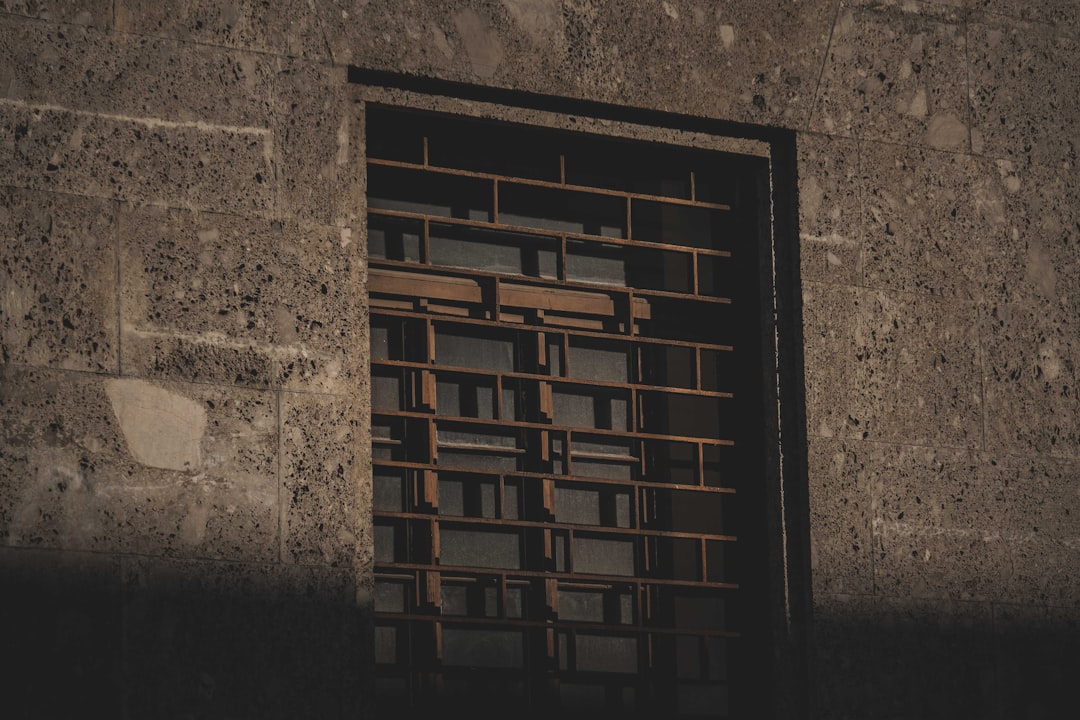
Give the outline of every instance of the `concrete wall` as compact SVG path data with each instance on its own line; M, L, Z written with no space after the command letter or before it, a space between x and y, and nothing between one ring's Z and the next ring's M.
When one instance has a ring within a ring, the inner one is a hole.
M1076 391L1080 350L1080 93L1080 6L1070 0L957 0L939 3L818 0L493 0L71 1L0 0L0 350L0 627L17 670L0 681L11 717L66 717L93 707L103 717L353 717L367 708L365 646L370 562L361 113L346 82L348 65L797 130L814 611L812 665L816 718L1057 718L1080 670L1080 417Z

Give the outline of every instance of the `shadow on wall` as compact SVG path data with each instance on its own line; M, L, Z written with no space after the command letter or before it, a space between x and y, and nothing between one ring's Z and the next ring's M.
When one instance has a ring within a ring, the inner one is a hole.
M0 632L8 669L2 674L3 716L11 720L67 718L374 718L364 699L363 639L369 635L368 624L355 610L355 590L346 572L328 577L323 570L293 566L266 566L0 549ZM849 599L816 612L814 690L817 719L941 720L1051 720L1075 717L1077 682L1080 678L1080 611L917 601Z
M7 661L1 684L0 715L9 720L160 718L364 718L361 702L360 627L352 584L306 568L179 561L25 550L0 550L0 643Z
M983 720L1056 720L1078 716L1077 692L1080 681L1080 611L943 601L853 599L815 614L816 663L813 681L818 720L869 718L876 720L976 719Z

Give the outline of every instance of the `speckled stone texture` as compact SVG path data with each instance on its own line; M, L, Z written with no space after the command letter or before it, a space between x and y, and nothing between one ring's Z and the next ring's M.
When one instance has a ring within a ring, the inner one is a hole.
M41 370L19 370L4 366L2 468L6 480L0 493L0 535L7 545L241 560L269 560L278 556L277 410L274 398L267 393L200 385L152 384L139 380Z
M115 205L95 198L0 187L0 235L5 243L0 263L0 289L4 308L0 318L0 354L4 362L87 371L116 372L118 368L115 243L117 226Z
M853 8L842 2L824 64L810 128L830 134L963 151L969 150L965 55L966 40L962 14L956 9L938 5L909 2L902 5L857 4Z
M356 321L360 306L355 280L356 248L350 229L302 224L296 221L253 220L230 215L124 205L120 209L120 261L123 344L122 361L126 371L142 377L340 392L359 380L357 347L362 336Z
M1080 4L1065 0L733 0L452 0L228 0L0 0L0 587L0 637L21 659L4 709L19 717L227 717L374 717L369 703L372 554L364 228L363 105L346 82L349 67L796 130L799 249L813 604L812 685L819 718L1058 718L1071 713L1080 601L1080 412L1080 165L1078 161ZM484 110L471 100L387 91L382 99L435 109L712 147L709 137L529 110Z

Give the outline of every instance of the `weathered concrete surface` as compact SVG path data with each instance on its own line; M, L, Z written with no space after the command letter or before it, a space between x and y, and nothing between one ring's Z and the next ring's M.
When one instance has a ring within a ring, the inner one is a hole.
M344 83L349 66L796 129L818 717L1055 717L1077 671L1080 421L1077 398L1080 326L1080 177L1076 155L1080 14L1073 2L804 0L788 1L406 0L0 2L0 571L21 594L0 606L0 619L27 661L11 701L17 716L60 717L75 707L136 716L354 716L364 709L372 554L364 266L362 112ZM670 132L566 119L565 125L668 141ZM471 102L401 99L455 112L480 112ZM39 684L45 675L68 681L70 704ZM500 116L538 122L540 113L506 110Z

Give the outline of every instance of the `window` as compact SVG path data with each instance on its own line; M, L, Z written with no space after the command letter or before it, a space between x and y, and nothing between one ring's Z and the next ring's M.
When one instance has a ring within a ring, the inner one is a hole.
M744 717L762 700L747 691L769 668L770 645L767 394L762 348L769 347L761 266L770 220L768 159L370 105L366 114L376 600L377 702L396 709L507 713L540 710L567 716L603 711L605 717Z

